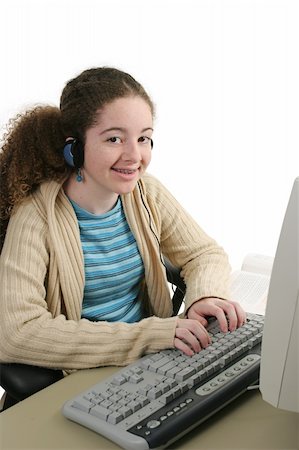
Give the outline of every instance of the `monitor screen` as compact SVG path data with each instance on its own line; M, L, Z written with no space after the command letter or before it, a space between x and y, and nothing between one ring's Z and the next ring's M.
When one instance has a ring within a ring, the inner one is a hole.
M260 389L263 399L278 408L299 412L299 178L295 179L280 234L272 270L265 316L265 320L262 345L260 376Z

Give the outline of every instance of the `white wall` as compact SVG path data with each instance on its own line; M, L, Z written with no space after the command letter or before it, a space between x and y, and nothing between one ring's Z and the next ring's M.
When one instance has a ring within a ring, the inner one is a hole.
M161 179L192 214L205 230L220 242L229 254L233 267L240 266L244 255L251 251L273 255L292 182L299 173L299 39L298 31L299 11L297 0L2 0L0 7L0 38L2 59L0 75L0 125L4 126L8 119L18 111L34 103L49 103L58 105L60 93L66 81L84 69L92 66L111 65L130 72L146 87L157 105L157 116L152 166L150 171Z

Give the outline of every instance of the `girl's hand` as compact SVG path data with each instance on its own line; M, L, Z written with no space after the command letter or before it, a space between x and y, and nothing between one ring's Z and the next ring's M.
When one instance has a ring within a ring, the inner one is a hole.
M176 331L175 329L174 347L180 350L187 355L191 357L194 353L198 353L202 348L206 348L211 342L211 339L206 329L198 320L186 319L179 319L178 317Z
M218 320L220 328L222 332L233 331L244 324L246 320L246 314L240 304L234 301L224 300L217 298L204 298L194 303L189 309L187 313L188 319L197 320L205 327L206 327L208 323L207 318L213 316Z

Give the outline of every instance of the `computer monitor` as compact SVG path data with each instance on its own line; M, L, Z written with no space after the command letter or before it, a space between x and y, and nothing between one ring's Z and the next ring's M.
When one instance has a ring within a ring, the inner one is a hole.
M299 176L294 183L281 230L272 270L267 302L263 335L260 372L260 389L263 399L275 407L299 413Z

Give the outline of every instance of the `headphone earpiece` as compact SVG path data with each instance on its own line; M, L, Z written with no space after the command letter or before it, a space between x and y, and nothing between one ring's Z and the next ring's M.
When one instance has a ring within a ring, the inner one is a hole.
M69 166L74 167L78 169L82 167L84 162L84 147L82 142L78 139L74 139L66 141L63 151L63 153L65 160Z

